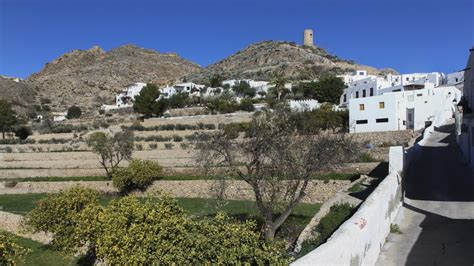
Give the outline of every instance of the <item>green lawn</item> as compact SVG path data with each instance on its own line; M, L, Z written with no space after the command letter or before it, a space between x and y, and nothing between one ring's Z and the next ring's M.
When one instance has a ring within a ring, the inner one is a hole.
M30 250L26 256L17 264L20 265L51 266L52 265L58 266L69 265L77 265L77 258L70 256L65 256L59 252L54 250L49 246L29 239L17 236L14 236L15 242L21 246Z
M229 215L241 220L252 219L256 220L260 225L262 221L257 210L254 201L236 200L232 200L218 201L213 199L193 198L176 198L180 206L190 214L201 217L214 215L219 211L225 212ZM279 235L286 238L295 238L320 208L320 204L312 204L302 203L296 208L280 230ZM23 215L34 208L36 201L48 195L42 192L41 194L20 194L0 195L0 208L4 211ZM115 197L109 196L100 196L100 204L105 205Z

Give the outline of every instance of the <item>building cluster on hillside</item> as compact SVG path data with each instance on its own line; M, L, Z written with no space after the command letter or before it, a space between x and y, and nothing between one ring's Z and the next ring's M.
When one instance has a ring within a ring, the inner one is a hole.
M245 79L239 80L234 79L230 80L225 80L222 82L222 86L216 87L207 87L206 85L196 84L192 82L181 83L159 89L161 94L157 100L164 98L168 98L179 93L186 93L191 97L208 97L220 95L227 89L229 92L233 92L233 88L241 82L246 82L255 92L255 98L261 98L265 96L274 85L266 81L257 81L249 79ZM106 111L123 108L132 107L135 97L139 95L141 90L146 86L146 83L139 82L126 86L115 98L115 105L103 105L102 109ZM291 89L291 84L287 83L284 88ZM238 102L240 97L236 97Z
M464 83L464 75L463 71L446 75L438 72L405 74L399 75L388 74L384 76L369 75L363 70L359 70L352 74L340 76L347 86L340 98L340 105L349 108L349 127L351 133L404 130L409 129L417 130L422 129L431 122L439 106L447 102L452 104L460 99L461 95L459 88Z

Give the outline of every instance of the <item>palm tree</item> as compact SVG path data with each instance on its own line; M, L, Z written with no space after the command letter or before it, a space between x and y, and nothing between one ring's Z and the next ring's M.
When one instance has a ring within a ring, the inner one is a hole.
M280 74L276 74L272 81L270 83L276 86L274 87L277 94L277 97L279 101L281 100L281 96L285 90L285 86L287 81L283 74L282 73Z

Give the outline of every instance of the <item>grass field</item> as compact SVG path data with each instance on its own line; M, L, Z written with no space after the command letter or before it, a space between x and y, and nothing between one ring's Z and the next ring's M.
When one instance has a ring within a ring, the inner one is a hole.
M53 250L50 246L25 238L17 236L13 236L12 234L4 232L6 234L12 235L15 242L24 248L28 249L29 251L22 261L18 261L18 265L25 265L46 266L56 265L55 266L77 265L78 258L71 256L66 256L57 251Z

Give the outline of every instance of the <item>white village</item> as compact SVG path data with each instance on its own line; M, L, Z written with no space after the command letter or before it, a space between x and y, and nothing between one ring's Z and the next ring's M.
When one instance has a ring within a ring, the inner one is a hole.
M466 49L465 68L452 72L405 73L361 65L330 54L314 42L314 30L305 29L300 43L285 41L264 41L253 44L208 67L202 67L171 53L163 53L131 45L125 45L106 51L99 47L68 52L25 79L0 76L0 265L222 265L474 265L474 47Z

